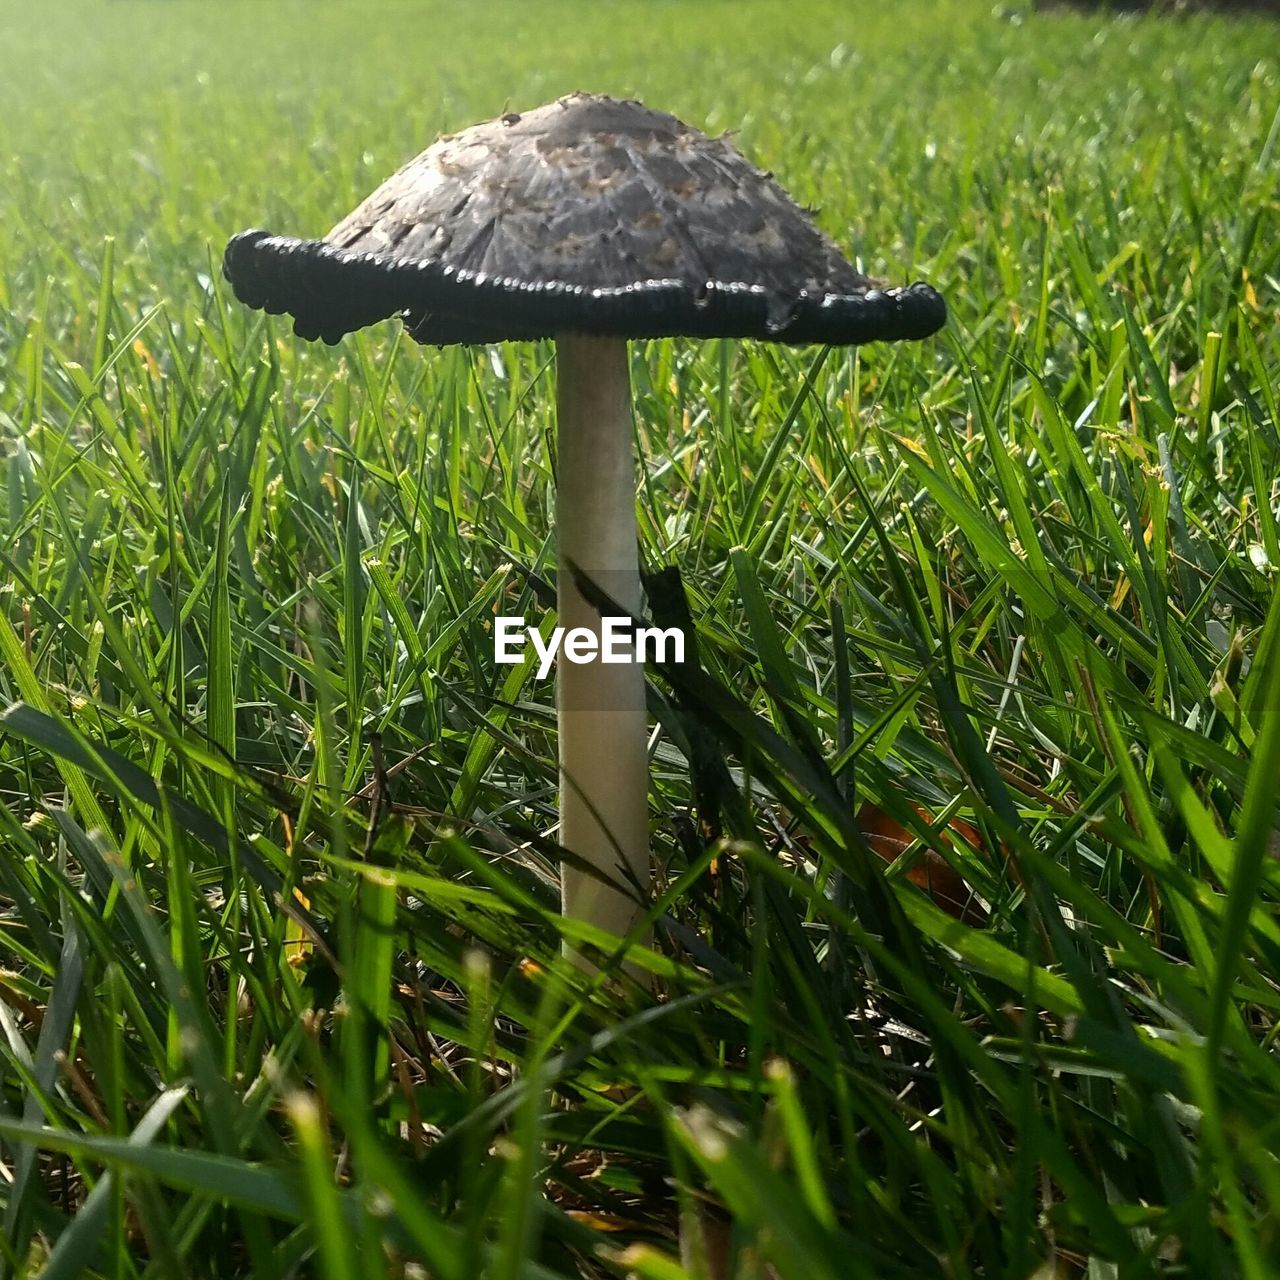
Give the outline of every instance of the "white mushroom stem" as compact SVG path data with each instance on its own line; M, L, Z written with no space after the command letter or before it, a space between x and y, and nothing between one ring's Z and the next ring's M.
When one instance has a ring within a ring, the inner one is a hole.
M625 936L638 920L651 880L647 822L648 778L644 670L640 663L570 663L562 649L557 664L561 845L591 867L592 872L562 863L562 914ZM562 334L557 343L558 474L557 478L558 622L567 638L572 627L594 631L600 652L601 614L579 593L568 565L572 564L631 616L639 617L641 602L635 511L636 495L627 344L621 339Z

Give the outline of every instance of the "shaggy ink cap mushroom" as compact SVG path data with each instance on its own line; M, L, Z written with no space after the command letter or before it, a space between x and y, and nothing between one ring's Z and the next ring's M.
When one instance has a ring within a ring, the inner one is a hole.
M770 177L749 163L726 137L712 139L671 115L628 101L577 93L523 114L512 113L441 138L387 180L322 240L297 239L255 230L234 237L227 246L223 268L239 300L255 308L293 315L298 336L335 343L345 334L398 313L415 339L437 345L551 338L570 331L623 338L716 337L840 345L925 338L942 327L947 313L942 298L926 284L884 289L858 271Z
M858 272L777 185L724 139L713 139L641 103L576 94L522 115L513 113L441 139L394 175L320 241L245 232L227 246L224 270L241 302L275 313L291 313L299 336L336 342L346 333L399 313L415 339L438 345L546 338L556 340L556 452L557 622L565 634L602 633L603 620L579 587L584 577L634 620L642 611L627 339L680 335L833 344L928 337L945 323L945 303L928 285L883 289ZM640 941L651 884L646 701L643 665L608 661L556 663L560 821L562 915L617 937Z

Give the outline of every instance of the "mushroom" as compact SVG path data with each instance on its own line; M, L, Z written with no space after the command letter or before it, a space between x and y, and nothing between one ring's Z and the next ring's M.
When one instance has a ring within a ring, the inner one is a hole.
M576 93L526 113L511 113L440 139L397 172L321 240L295 239L252 229L230 240L223 269L240 301L272 313L290 313L298 336L335 343L346 333L396 314L418 342L440 345L554 338L557 357L558 623L600 631L600 615L578 589L583 577L636 618L641 609L627 340L680 336L833 344L925 338L945 323L945 302L928 284L885 289L857 271L767 173L752 166L726 137L715 139L640 102ZM562 913L623 936L635 929L650 886L645 690L642 665L557 663L561 846L575 857L561 868Z

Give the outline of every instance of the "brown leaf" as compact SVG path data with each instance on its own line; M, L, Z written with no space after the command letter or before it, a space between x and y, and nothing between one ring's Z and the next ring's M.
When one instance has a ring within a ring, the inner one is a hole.
M974 897L968 885L943 856L933 849L925 849L916 858L906 874L908 880L921 889L946 913L967 924L980 925L986 922L986 912ZM885 863L892 863L916 839L909 830L872 802L866 801L859 809L856 820L871 848ZM945 829L954 832L975 849L984 849L982 839L975 828L962 820L952 818ZM912 805L925 822L932 822L931 817L920 805ZM943 838L952 843L944 831Z

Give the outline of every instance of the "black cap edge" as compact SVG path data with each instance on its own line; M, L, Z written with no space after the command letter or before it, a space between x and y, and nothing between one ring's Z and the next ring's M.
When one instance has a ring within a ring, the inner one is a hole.
M596 289L565 283L535 283L456 269L434 262L344 251L322 241L276 236L259 229L233 236L226 248L222 268L238 299L252 308L293 315L298 336L335 343L345 334L399 313L417 341L439 345L550 338L562 332L585 332L626 338L691 337L750 338L792 344L854 345L868 342L924 339L939 330L947 319L944 299L926 283L852 294L800 294L781 310L764 288L741 283L709 281L698 291L675 279Z

